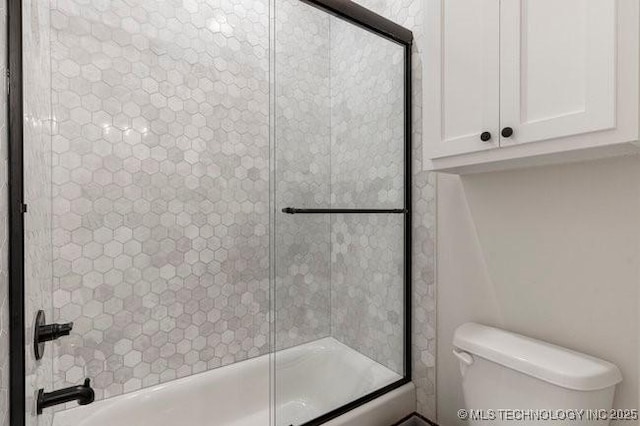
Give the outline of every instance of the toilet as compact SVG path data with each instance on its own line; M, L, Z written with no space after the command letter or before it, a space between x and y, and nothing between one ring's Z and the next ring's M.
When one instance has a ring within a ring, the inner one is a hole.
M612 406L616 385L622 381L622 376L618 368L612 363L558 346L499 329L473 323L468 323L456 328L453 341L454 355L459 359L465 403L466 407L458 412L458 417L473 425L576 425L605 426L610 422L603 414L608 414Z

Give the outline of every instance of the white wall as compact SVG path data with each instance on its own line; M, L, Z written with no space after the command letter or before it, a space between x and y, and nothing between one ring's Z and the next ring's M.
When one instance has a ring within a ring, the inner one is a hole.
M438 320L437 384L438 420L441 426L461 424L456 418L456 410L464 405L457 362L451 354L452 335L457 326L469 320L505 328L606 359L619 366L624 376L624 381L617 390L615 405L621 408L638 408L639 341L640 223L640 156L561 166L465 176L440 175L438 183Z

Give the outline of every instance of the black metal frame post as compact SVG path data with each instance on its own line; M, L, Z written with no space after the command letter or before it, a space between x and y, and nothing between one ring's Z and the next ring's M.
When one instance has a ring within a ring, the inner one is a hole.
M412 42L405 45L405 79L404 88L405 114L404 118L405 134L405 154L404 159L405 163L404 202L406 212L404 226L404 298L405 316L404 320L405 360L405 377L411 382L412 376L412 285L413 238L413 220L412 215L413 207L412 163L413 159L412 154L413 144L412 83L413 76L412 69Z
M404 162L404 209L306 209L289 207L282 210L286 214L404 214L404 278L404 376L401 380L384 387L304 424L303 426L318 426L376 399L411 382L412 377L412 240L412 57L413 35L411 31L349 0L301 0L301 1L403 46L404 50Z
M8 162L9 224L9 340L10 344L9 369L10 426L25 426L25 315L24 298L25 287L24 270L24 220L25 206L24 202L23 143L23 95L22 0L8 0L7 6L8 68Z

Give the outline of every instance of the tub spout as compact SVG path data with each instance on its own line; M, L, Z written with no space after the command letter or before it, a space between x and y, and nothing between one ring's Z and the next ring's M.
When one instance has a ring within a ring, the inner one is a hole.
M39 389L37 403L37 414L42 414L43 409L49 407L72 401L77 400L79 405L86 405L94 402L95 396L94 390L90 387L90 379L87 378L82 385L70 387L47 393L43 389Z

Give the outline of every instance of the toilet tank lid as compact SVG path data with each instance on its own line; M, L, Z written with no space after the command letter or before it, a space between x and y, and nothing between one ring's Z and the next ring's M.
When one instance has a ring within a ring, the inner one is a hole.
M503 330L474 323L467 323L457 328L454 335L454 346L460 349L480 357L528 375L564 388L582 391L588 391L604 389L617 384L622 381L622 376L618 368L612 363L555 345Z

